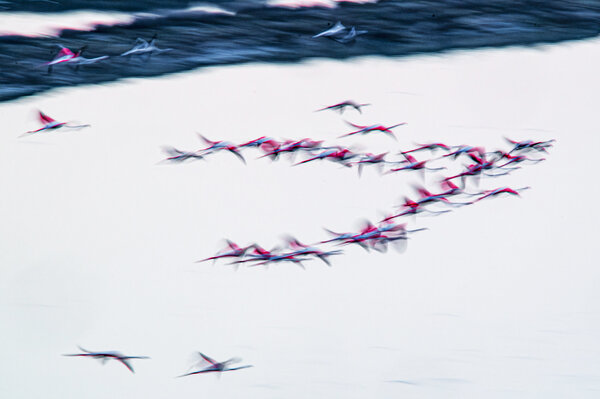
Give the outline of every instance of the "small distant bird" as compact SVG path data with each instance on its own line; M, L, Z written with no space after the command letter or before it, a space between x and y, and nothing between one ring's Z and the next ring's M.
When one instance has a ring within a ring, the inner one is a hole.
M38 111L38 117L40 121L44 126L36 130L29 131L21 135L20 137L29 134L37 133L46 130L55 130L64 127L78 129L91 126L89 125L69 125L68 122L59 122L50 117L42 112L43 111Z
M183 162L188 160L197 159L205 159L202 155L197 152L182 151L170 146L163 146L162 148L165 153L169 156L164 160L166 161L179 162Z
M313 36L313 38L317 38L324 37L334 40L340 43L345 44L349 43L355 40L357 36L368 33L368 31L358 31L353 27L349 29L343 25L339 20L334 26L318 34Z
M155 44L157 36L156 33L149 42L141 38L137 38L135 44L133 48L121 54L121 56L135 55L142 54L150 54L154 52L159 53L173 50L171 48L163 49L158 48Z
M347 100L339 103L322 108L315 111L316 112L322 111L325 110L330 110L339 111L341 115L345 110L347 108L352 108L356 110L360 113L362 113L361 108L362 107L370 105L371 104L363 104L355 103L357 102L351 100Z
M183 374L177 377L182 377L191 375L209 373L215 372L220 373L228 371L232 371L252 367L252 365L247 365L236 367L229 367L230 364L241 362L241 358L232 358L222 362L218 362L204 354L198 351L198 355L202 358L199 364L203 364L207 365L203 369Z
M149 357L143 356L126 356L120 353L115 351L103 352L91 352L79 347L80 350L85 353L77 354L66 354L62 356L79 357L89 357L101 360L103 364L107 361L111 359L117 360L130 370L134 374L134 370L130 364L129 359L150 359Z
M334 26L320 33L313 36L313 38L326 37L332 37L337 36L344 35L347 30L347 28L340 22L342 21L338 21Z

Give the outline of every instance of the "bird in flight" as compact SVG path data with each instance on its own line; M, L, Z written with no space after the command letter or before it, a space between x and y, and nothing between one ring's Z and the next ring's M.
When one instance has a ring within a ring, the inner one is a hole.
M111 359L117 360L130 370L134 374L134 370L129 361L129 360L134 359L149 359L149 357L143 356L126 356L120 353L115 351L101 352L92 352L79 347L80 350L85 353L75 354L66 354L62 356L77 357L89 357L101 360L103 364L107 361Z
M89 125L69 125L68 122L59 122L45 114L41 111L38 111L38 117L40 121L43 125L41 128L24 133L22 136L29 134L37 133L46 130L55 130L64 127L73 128L78 129L91 126Z
M197 364L197 366L204 365L202 369L186 373L177 377L181 377L198 374L213 373L222 373L222 372L238 370L246 368L253 367L252 365L247 365L235 367L230 367L231 364L237 363L242 360L239 358L233 358L220 362L217 361L200 352L197 352L201 359Z
M322 108L315 111L316 112L327 110L330 110L339 111L341 115L346 109L347 108L352 108L356 110L360 113L362 113L361 108L362 107L370 105L371 104L363 104L355 103L357 102L351 100L347 100L339 103Z
M366 134L372 132L378 131L386 134L397 140L397 139L391 129L400 126L407 124L405 122L386 127L382 125L376 125L364 126L358 125L348 122L347 123L358 130L339 136L340 138L345 137L351 136L357 134Z

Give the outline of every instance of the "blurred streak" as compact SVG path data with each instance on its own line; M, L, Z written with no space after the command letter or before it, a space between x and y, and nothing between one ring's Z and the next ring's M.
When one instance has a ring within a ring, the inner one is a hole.
M74 12L50 14L40 14L23 12L7 13L0 13L0 36L13 35L32 37L59 36L63 30L93 31L97 27L101 25L107 26L121 24L130 24L135 20L135 16L130 14L112 12L92 11L72 11Z
M406 380L388 380L384 382L392 383L396 383L410 385L419 385L418 383Z
M542 2L526 0L516 8L507 2L491 6L475 1L448 2L437 0L428 2L402 1L359 2L339 2L334 9L312 3L284 2L274 6L263 0L223 0L198 4L188 1L172 0L166 8L164 2L149 0L137 2L126 1L73 0L57 2L1 1L0 7L13 13L0 13L1 32L14 36L0 36L0 102L41 92L56 87L107 82L130 77L155 76L209 66L253 62L296 62L310 58L346 59L361 56L398 56L494 46L529 45L592 37L598 35L597 22L600 18L600 7L591 7L584 2ZM99 56L111 57L107 62L99 62L83 70L65 68L49 77L42 77L38 66L48 61L56 45L77 49L87 45L92 59ZM173 50L142 61L133 62L115 57L132 49L136 38L147 40L156 34L161 38L159 48ZM18 11L54 12L44 17L34 13L19 17Z

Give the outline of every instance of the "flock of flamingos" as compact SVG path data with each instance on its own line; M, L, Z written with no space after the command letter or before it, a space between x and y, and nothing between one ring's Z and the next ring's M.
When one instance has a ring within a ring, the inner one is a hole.
M304 244L294 237L288 236L284 247L278 247L268 250L256 243L240 246L228 239L226 248L216 254L197 262L228 260L230 265L255 267L273 264L291 263L304 268L303 262L318 259L330 266L330 257L342 254L345 246L355 244L368 251L372 250L385 252L390 244L399 250L404 249L411 234L425 229L408 230L407 223L400 223L403 217L419 215L437 215L449 212L455 208L472 205L484 200L501 195L517 196L528 187L520 188L501 187L481 191L476 188L481 178L504 176L526 164L541 162L554 141L515 141L507 139L507 148L487 151L482 147L463 145L452 146L441 143L418 144L413 148L393 154L389 152L378 154L354 151L349 147L338 145L327 145L323 142L305 138L298 140L278 140L264 136L244 143L236 144L226 141L213 141L199 134L206 147L193 151L184 151L171 147L163 147L163 151L169 156L163 162L179 163L196 160L206 160L217 153L228 152L246 164L245 152L251 148L260 153L260 158L269 158L274 161L282 159L285 155L297 165L320 161L330 161L349 169L356 168L360 177L365 167L375 168L381 174L407 173L435 171L445 170L451 161L467 161L459 172L439 179L437 189L427 189L420 185L414 185L417 197L404 197L404 202L378 222L367 222L357 231L341 233L326 229L330 237L311 244ZM198 374L219 373L253 367L249 365L231 367L241 359L234 358L219 362L198 351L198 362L180 377ZM115 351L93 352L80 347L81 353L69 354L64 356L95 358L105 362L112 359L119 362L132 372L131 359L149 359L144 356L127 356ZM387 126L377 124L364 126L348 123L352 130L339 137L344 138L353 136L383 134L396 140L393 129L401 127L405 122ZM90 126L57 121L40 111L39 116L42 127L22 135L54 131L61 128L81 129ZM346 101L317 110L343 112L349 109L362 113L361 109L370 104L360 104L353 101Z

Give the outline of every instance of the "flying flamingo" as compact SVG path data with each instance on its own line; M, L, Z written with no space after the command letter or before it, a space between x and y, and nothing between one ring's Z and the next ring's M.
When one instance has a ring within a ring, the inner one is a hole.
M211 153L216 152L220 150L225 150L230 152L240 159L245 165L247 163L241 153L238 151L238 147L232 143L225 141L212 141L208 139L204 136L198 133L199 138L206 143L208 147L198 151L203 151L202 155L207 155Z
M43 111L38 111L38 117L43 126L39 129L26 132L21 137L25 135L30 134L36 133L47 130L54 130L58 129L62 127L66 127L76 129L80 129L85 127L89 127L91 125L71 125L67 122L59 122L50 117L42 112Z
M204 159L204 156L196 152L187 152L179 150L173 147L163 146L162 149L169 157L165 159L165 161L182 162L193 159Z
M233 371L248 368L253 366L251 365L247 365L236 367L230 367L230 364L237 363L242 360L238 358L232 358L222 362L215 361L215 360L200 352L197 352L201 358L201 363L208 364L205 368L178 376L179 377L183 377L197 374L214 373L212 372L220 373L228 371Z
M142 54L150 54L154 52L160 53L165 52L172 50L171 48L163 49L158 48L155 44L157 35L155 33L149 42L141 38L137 38L135 44L133 48L121 54L121 56L135 55Z
M386 134L397 140L396 136L394 134L391 129L399 126L406 125L405 122L386 127L382 125L377 125L363 126L354 124L347 121L345 122L358 130L339 136L340 138L345 137L351 136L357 134L366 134L372 132L378 131Z
M386 162L385 157L388 153L388 152L376 155L369 153L361 154L361 159L350 164L354 165L358 165L358 172L359 178L362 174L362 170L365 164L375 164L379 166L379 167ZM381 168L379 170L381 173Z
M355 102L351 100L347 100L339 103L322 108L315 111L316 112L322 111L325 110L330 110L339 111L341 115L345 110L347 108L352 108L356 110L360 113L362 113L361 108L362 107L370 105L371 104L360 104Z
M67 354L62 356L79 357L89 357L101 360L103 364L108 360L111 359L117 360L130 370L134 374L134 370L130 364L129 359L149 359L149 357L143 356L126 356L120 353L115 351L105 352L91 352L79 347L80 350L86 353L76 354Z
M316 256L329 266L332 266L328 259L329 256L340 254L343 252L338 250L325 252L318 249L319 248L309 246L300 242L294 237L289 236L287 239L289 247L294 251L291 254L295 256L312 255Z
M514 146L514 147L509 153L515 152L520 150L531 149L541 152L547 152L547 148L552 147L552 143L556 141L554 139L546 141L540 141L536 142L531 140L527 140L519 142L509 139L505 137L506 140Z
M198 263L213 260L214 261L218 259L230 257L238 258L244 256L248 249L253 246L243 247L245 248L240 247L235 243L226 239L227 245L226 249L214 256L200 260L195 263Z
M404 155L407 154L414 152L425 150L429 150L434 151L438 149L442 149L446 151L450 151L451 149L452 148L442 143L430 143L428 144L416 144L420 146L416 148L408 151L404 151L400 153Z
M44 65L48 66L48 73L50 74L54 65L63 64L72 64L76 65L75 69L77 70L80 65L85 65L92 64L110 57L106 55L94 58L86 58L82 56L83 51L87 49L87 44L75 52L72 51L66 47L60 46L60 50L53 60L44 64Z
M494 196L505 193L508 194L513 195L520 196L519 191L521 191L531 188L529 187L524 187L516 190L506 187L502 188L498 188L493 190L487 190L481 193L483 195L475 200L471 202L471 204L482 200L489 197Z
M444 167L434 168L430 168L425 165L430 160L421 161L417 161L412 155L408 154L403 154L406 159L405 161L400 162L401 166L397 168L393 168L385 173L390 173L399 171L410 170L428 170L433 171L442 170L446 168Z
M328 159L335 161L341 162L344 166L351 166L347 164L342 163L357 156L357 154L352 153L350 149L345 148L337 147L333 149L326 150L312 157L297 163L293 166L304 164L315 160Z

